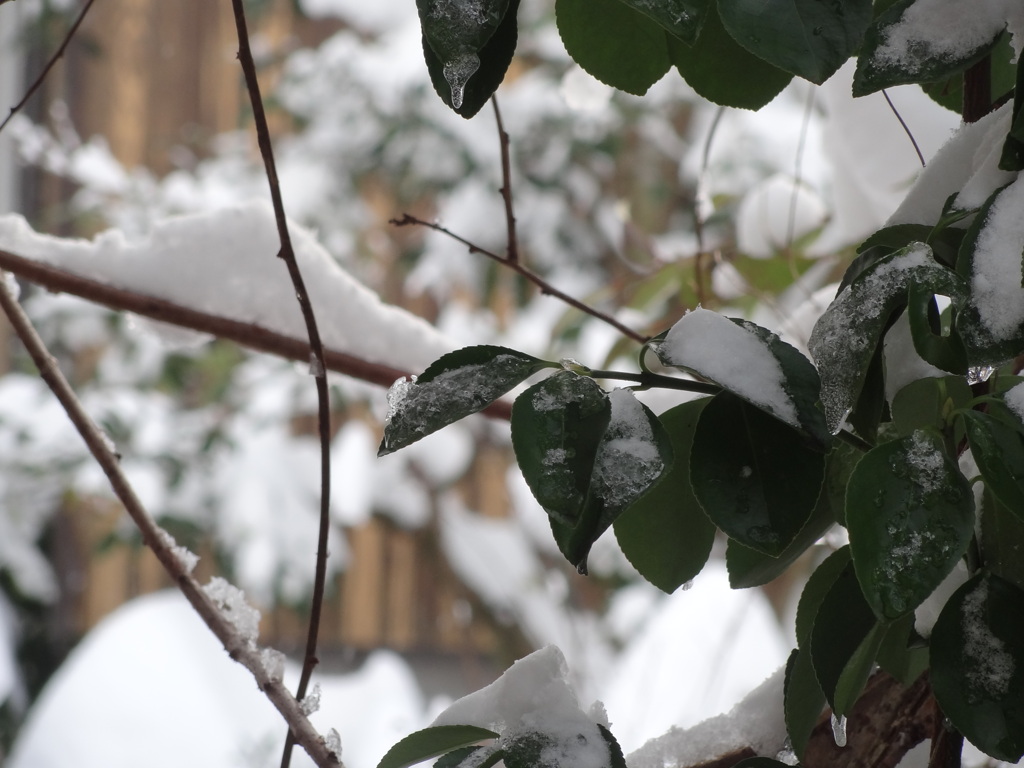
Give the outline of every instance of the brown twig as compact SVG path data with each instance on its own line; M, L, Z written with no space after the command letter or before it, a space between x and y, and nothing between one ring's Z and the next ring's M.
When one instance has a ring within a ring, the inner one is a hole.
M496 96L492 96L491 100L495 117L499 138L503 184L500 191L505 207L507 235L506 260L509 264L515 264L519 262L518 243L511 185L510 141L508 134L505 130Z
M311 302L293 250L275 163L269 128L260 91L254 59L251 51L243 4L243 0L232 0L239 47L239 59L244 75L252 107L259 146L271 195L280 242L279 256L286 264L307 329L318 398L318 418L321 459L320 517L313 591L306 646L296 697L300 700L304 698L314 669L318 663L317 648L323 601L326 587L327 543L330 530L330 446L331 439L330 404L323 348ZM289 765L296 735L289 730L280 764L285 768Z
M93 4L94 0L87 0L78 16L66 35L57 51L53 54L40 74L29 88L22 99L14 107L10 108L9 114L0 124L0 131L2 131L17 112L21 110L29 100L40 87L55 64L64 54L65 50Z
M0 268L53 292L64 292L116 310L126 311L161 322L226 339L254 350L305 363L311 358L308 339L299 339L279 333L256 324L238 321L188 308L163 299L119 288L5 251L0 250ZM324 349L325 366L329 370L387 388L397 379L409 376L409 372L386 365L367 361L346 353L331 349ZM499 400L483 412L487 416L503 420L510 419L511 409L508 403Z
M554 287L539 275L518 262L513 262L456 234L442 225L424 220L405 212L401 219L393 219L388 222L398 227L414 225L426 227L445 235L466 246L470 253L479 253L511 269L537 286L543 294L549 295L613 327L625 336L641 344L645 343L649 338L623 324L611 316L573 297Z
M0 305L37 367L41 377L59 401L95 459L106 475L115 493L140 531L145 542L195 610L222 644L232 658L250 670L260 688L283 716L293 734L317 765L324 768L340 764L305 715L298 700L290 694L280 681L268 673L259 650L252 641L242 636L207 595L172 548L174 542L158 526L145 509L121 469L118 458L108 445L108 440L89 416L0 273Z

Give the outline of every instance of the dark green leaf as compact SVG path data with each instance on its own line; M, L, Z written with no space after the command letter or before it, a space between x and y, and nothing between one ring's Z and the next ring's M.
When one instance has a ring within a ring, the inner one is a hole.
M826 596L840 575L852 561L849 546L844 546L831 554L820 564L811 575L803 589L798 605L795 628L798 645L802 650L809 650L811 633L819 609Z
M888 407L885 389L885 376L883 358L883 346L880 342L868 364L867 369L853 408L848 415L847 422L854 431L872 445L877 442L880 425L887 420ZM886 325L882 332L883 337L890 324Z
M609 768L627 768L624 755L620 746L611 732L604 726L598 723L598 728L608 747L610 756L610 763Z
M461 63L461 67L446 67L446 59L435 51L424 34L423 41L424 56L433 87L444 102L462 117L471 118L486 104L503 80L510 64L517 44L518 34L517 14L520 0L509 0L507 9L500 23L486 42L475 54L479 62L478 68L465 80L465 74L474 60L465 57L455 60ZM456 99L460 82L462 86L461 99Z
M932 428L940 431L945 428L947 419L953 410L965 407L974 395L963 377L949 376L950 377L918 379L904 387L894 396L891 409L893 421L901 437L905 437L922 428Z
M571 57L585 70L600 81L624 91L641 96L666 73L670 65L665 31L655 20L625 5L621 0L556 0L556 22L564 45Z
M857 401L870 365L893 315L906 301L908 289L911 284L918 284L937 294L948 295L956 306L967 292L963 280L955 273L935 261L928 246L916 242L884 258L866 269L841 292L819 320L812 333L809 346L817 362L822 384L821 394L829 429L837 430Z
M864 596L874 613L884 621L896 619L915 609L946 577L966 550L973 533L974 505L970 484L959 472L956 462L948 455L938 433L919 429L908 437L880 445L865 455L854 470L848 486L846 519L853 559Z
M651 345L663 364L690 372L719 386L783 422L802 431L817 450L827 451L832 439L825 425L824 416L817 405L820 383L817 372L809 360L793 347L768 330L745 320L727 318L715 312L698 308L689 312L670 329L663 341ZM721 354L724 349L744 360L744 365L738 366Z
M989 489L1010 510L1014 510L1024 522L1024 436L1020 427L1011 426L989 414L978 411L963 411L963 416L972 454Z
M990 491L985 491L982 500L983 510L980 516L980 544L986 566L990 571L1012 583L1020 589L1024 590L1024 520L1010 511L993 496Z
M810 518L790 545L776 558L739 544L731 538L728 542L726 553L726 563L730 584L733 589L756 587L766 584L779 576L828 531L836 521L829 495L823 488Z
M387 455L473 413L478 412L533 374L552 364L513 350L495 346L474 346L455 351L441 357L413 382L401 381L394 385L388 396L390 407L378 456Z
M447 725L427 728L416 732L402 739L391 748L380 761L377 768L402 768L487 739L497 738L498 734L488 730L474 726L458 725Z
M699 95L716 104L756 110L770 102L792 80L792 75L758 58L736 43L722 25L717 10L712 7L696 41L689 44L670 37L668 41L669 56L682 77Z
M967 349L968 363L973 366L998 365L1024 351L1024 318L1012 308L1020 305L1024 289L1020 252L1006 253L1004 243L1013 242L1020 225L1019 199L1024 181L1018 180L996 191L987 199L965 235L957 268L971 282L972 294L958 317L957 326Z
M823 492L827 494L830 501L830 505L836 522L845 527L846 490L850 476L854 468L864 454L861 450L846 443L838 441L827 459L825 484Z
M632 504L614 523L615 535L624 554L645 579L669 594L699 573L710 555L716 529L698 504L691 487L689 464L693 434L700 412L709 399L704 398L682 404L661 415L659 419L671 439L673 462L671 467L650 491Z
M802 759L808 740L827 702L815 675L809 650L794 649L787 662L784 687L784 713L787 731L795 754Z
M829 78L859 47L872 16L871 0L849 0L826 2L819 0L719 0L719 9L724 25L737 42L755 55L781 69L819 84Z
M917 0L902 0L891 7L870 25L864 38L864 45L859 57L854 77L853 96L862 96L899 84L940 81L965 70L986 56L995 46L1000 30L982 44L966 51L952 53L933 43L928 30L903 23L900 33L910 41L894 46L890 41L893 28L902 20L906 11ZM931 20L927 14L917 14L922 25L928 24Z
M1000 168L1011 171L1018 171L1024 169L1024 66L1019 60L1017 63L1011 128L1004 142L1000 163Z
M818 681L827 700L837 716L843 716L856 700L871 670L883 633L861 592L852 564L847 563L826 593L817 610L810 636L810 650L812 662Z
M915 615L908 615L888 625L885 631L877 656L877 662L882 669L906 686L910 685L927 669L929 656L927 647L922 642L911 646L910 642L914 636Z
M937 619L931 637L931 681L934 693L944 713L972 744L991 756L1012 763L1024 757L1024 592L998 576L981 573L973 577L953 594Z
M620 0L625 4L654 20L667 31L677 38L689 44L693 43L696 39L714 5L714 0L661 0L655 3L648 0Z
M935 328L939 323L934 294L924 286L910 285L907 312L912 337L915 349L923 360L942 370L963 375L967 373L967 363L966 350L958 334L951 329L945 336Z
M800 533L813 511L824 478L825 456L808 447L797 431L728 392L723 392L711 399L700 415L694 437L690 468L694 493L707 515L728 535L742 544L772 556L781 555Z
M547 734L539 731L528 731L526 732L515 732L504 739L505 764L507 768L537 768L548 764L542 758L542 753L556 745L556 740Z

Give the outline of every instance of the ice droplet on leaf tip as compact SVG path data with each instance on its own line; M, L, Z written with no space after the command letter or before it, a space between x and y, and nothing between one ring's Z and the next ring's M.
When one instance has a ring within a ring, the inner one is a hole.
M847 743L847 735L846 731L847 719L845 715L838 717L833 713L831 716L831 722L834 740L837 747L845 747Z
M480 58L474 53L467 53L458 56L443 65L443 74L451 89L451 102L454 109L460 109L463 103L465 86L474 73L480 68Z

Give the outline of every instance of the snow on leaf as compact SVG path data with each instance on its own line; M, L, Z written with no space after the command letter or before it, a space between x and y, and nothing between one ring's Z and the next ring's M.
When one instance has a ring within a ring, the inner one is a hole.
M936 291L953 298L955 304L963 292L959 278L936 262L929 247L920 243L914 243L876 263L843 289L815 326L808 345L817 364L822 383L821 396L829 429L834 432L839 430L856 403L870 363L891 315L904 299L911 283L924 284Z

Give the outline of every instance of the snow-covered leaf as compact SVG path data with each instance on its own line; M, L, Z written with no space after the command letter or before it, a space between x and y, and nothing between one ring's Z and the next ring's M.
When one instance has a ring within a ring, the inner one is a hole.
M549 516L555 539L564 556L582 572L586 573L586 558L593 543L628 507L650 489L671 462L671 443L667 434L655 416L626 390L616 390L609 396L589 378L563 371L530 388L515 401L512 418L512 437L517 460L530 488Z
M553 364L507 348L492 346L475 346L462 349L443 356L428 367L423 374L411 381L400 379L388 393L389 410L378 455L383 456L409 445L441 428L483 409L533 374Z
M862 96L897 84L940 81L966 69L990 52L1006 25L1006 14L1002 3L984 3L968 7L959 0L899 0L878 17L867 30L854 79L854 96Z
M970 297L958 319L958 327L967 348L968 363L976 366L1001 363L1024 350L1024 276L1022 272L1022 254L1024 250L1024 218L1019 214L1024 208L1024 179L1017 179L1007 186L992 193L976 216L964 239L958 269L970 282Z
M970 486L944 448L939 433L929 430L917 430L909 437L883 444L867 453L854 470L848 486L846 519L853 559L864 596L874 613L884 622L896 619L915 609L946 577L966 550L974 529L974 504Z
M821 489L825 471L825 456L807 445L800 433L729 392L721 392L702 409L694 436L690 464L690 473L694 493L705 512L723 532L742 544L771 556L780 556L801 532L810 517Z
M870 0L847 0L841 3L824 3L819 0L719 0L718 7L725 27L738 43L755 55L781 69L819 84L829 78L859 47L871 19L872 7Z
M963 282L955 273L936 262L929 247L921 243L914 243L878 261L867 268L841 292L815 325L810 339L809 348L817 363L821 381L821 396L829 429L836 432L857 401L868 373L868 369L893 315L906 302L909 286L916 284L942 295L949 296L955 304L961 301L965 293Z
M710 554L716 530L694 497L690 479L690 451L695 427L701 410L710 400L704 398L679 405L658 417L671 439L673 458L671 467L648 492L632 504L614 523L615 535L623 552L635 568L649 581L663 591L670 593L697 575L703 568Z
M715 312L698 308L678 320L661 341L651 344L663 364L691 372L718 385L808 436L812 444L825 451L832 440L817 404L821 382L813 365L797 350L766 329L747 321L727 318Z
M943 712L971 743L992 757L1014 763L1024 755L1024 654L1024 591L996 575L982 572L977 574L955 592L947 603L935 624L931 637L931 682L935 696Z
M431 727L412 733L391 747L378 764L377 768L404 768L417 763L478 742L499 737L498 734L490 730L470 725L443 725Z

